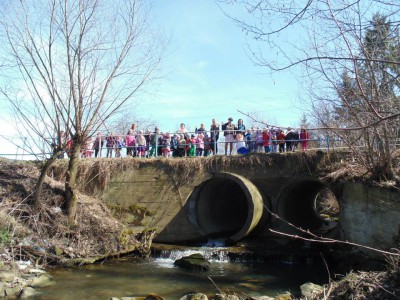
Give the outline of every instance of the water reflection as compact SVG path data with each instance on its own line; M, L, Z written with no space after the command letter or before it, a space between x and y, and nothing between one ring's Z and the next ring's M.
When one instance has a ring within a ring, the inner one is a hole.
M282 264L252 263L234 263L213 261L210 272L188 272L172 266L174 259L166 258L161 258L148 261L140 261L129 259L108 261L102 264L89 265L80 268L58 269L51 272L58 284L42 289L43 294L37 299L107 299L111 297L144 296L150 293L156 293L167 299L177 299L190 292L201 292L211 296L218 292L217 287L209 280L209 275L220 289L228 293L236 293L254 296L266 295L271 297L281 292L290 291L294 294L298 294L300 285L309 281L320 284L327 282L328 278L325 270L320 265L296 264L292 265Z

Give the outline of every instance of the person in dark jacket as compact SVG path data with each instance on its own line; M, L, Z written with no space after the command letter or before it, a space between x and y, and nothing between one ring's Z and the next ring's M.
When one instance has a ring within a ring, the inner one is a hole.
M295 138L294 133L291 129L290 126L287 130L286 137L285 135L286 152L290 152L295 150L292 149L294 149L293 144L294 146L294 140Z
M212 123L210 129L210 144L209 142L210 149L213 154L214 155L218 154L218 147L217 142L219 138L219 134L220 126L216 121L215 119L212 119Z

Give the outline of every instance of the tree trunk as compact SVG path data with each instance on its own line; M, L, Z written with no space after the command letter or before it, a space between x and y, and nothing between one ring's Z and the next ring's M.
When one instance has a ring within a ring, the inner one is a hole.
M42 168L41 171L38 181L36 185L36 191L35 196L33 201L34 211L38 212L40 205L42 196L43 186L44 181L47 174L47 172L50 167L57 158L58 156L62 154L62 151L58 151L52 155L45 163Z
M77 206L76 183L80 152L81 146L76 144L74 144L70 158L66 179L65 188L65 193L68 221L70 225L76 225L77 221L76 218Z

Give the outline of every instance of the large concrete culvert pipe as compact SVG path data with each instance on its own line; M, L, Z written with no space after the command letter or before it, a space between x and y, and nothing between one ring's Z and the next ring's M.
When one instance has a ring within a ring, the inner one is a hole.
M190 221L195 225L201 234L210 238L214 238L223 239L228 242L235 242L241 239L250 233L256 226L260 220L264 210L262 197L256 186L245 178L235 174L229 173L219 173L209 180L203 183L195 189L189 199L188 213Z
M279 197L278 208L278 215L285 220L302 229L307 229L312 231L320 229L326 222L320 215L317 208L317 203L324 200L322 194L328 190L334 199L332 199L337 205L337 201L332 192L324 186L324 184L316 180L310 179L300 179L284 187Z

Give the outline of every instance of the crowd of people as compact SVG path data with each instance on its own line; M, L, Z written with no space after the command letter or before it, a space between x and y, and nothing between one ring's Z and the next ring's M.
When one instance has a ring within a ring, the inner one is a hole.
M83 148L81 155L83 158L98 157L102 157L102 149L106 149L106 157L123 157L123 151L126 151L126 156L143 157L152 157L156 156L173 157L190 157L216 155L220 151L218 145L223 144L224 154L231 155L235 153L240 154L244 154L258 152L268 153L273 152L288 152L297 150L299 148L304 151L308 149L308 142L310 138L308 131L304 128L296 129L288 128L284 131L282 128L266 127L265 128L253 127L247 129L242 119L238 120L237 124L233 124L233 118L229 117L227 122L218 123L213 119L208 130L203 123L193 132L188 131L184 123L180 123L180 127L175 133L165 132L160 132L159 128L155 127L154 131L146 130L147 131L139 130L134 122L131 127L125 135L111 133L103 137L102 133L98 133L94 138L88 138ZM225 139L220 138L222 134Z

